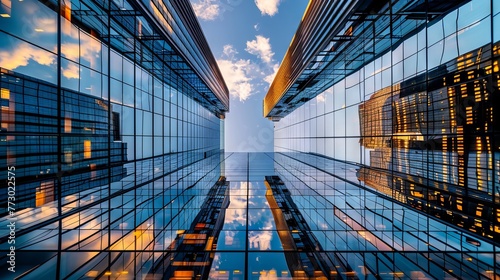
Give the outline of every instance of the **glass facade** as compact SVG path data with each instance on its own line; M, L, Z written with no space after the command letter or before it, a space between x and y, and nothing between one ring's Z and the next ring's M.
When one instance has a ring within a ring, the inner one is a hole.
M500 134L499 126L500 44L500 3L488 0L449 1L441 6L435 1L381 1L367 13L364 6L352 6L347 20L325 20L317 23L307 17L320 17L319 11L336 9L332 3L311 3L264 101L264 115L275 122L275 167L277 174L292 193L295 202L311 220L310 227L320 231L315 237L325 242L325 250L347 251L343 258L353 269L362 266L373 274L404 272L403 278L423 278L494 279L500 277L499 247L500 233ZM433 267L438 263L443 269L429 270L421 275L405 274L414 269L402 266L420 262L420 256L412 253L426 250L424 266ZM396 266L383 268L378 261L381 255L369 253L371 245L378 251L392 251L389 263ZM296 73L287 64L301 66L302 70ZM466 257L473 251L477 259ZM333 33L319 32L328 27ZM366 275L358 269L356 276Z
M280 153L274 155L276 173L282 180L302 215L310 230L303 233L315 237L317 244L305 251L320 252L322 262L328 266L320 266L329 279L498 279L500 266L497 245L479 238L473 233L456 227L444 221L428 215L389 196L382 195L371 187L360 185L357 180L356 170L360 166L316 155L303 153Z
M224 116L229 108L228 91L188 1L70 1L2 0L0 8L0 68L1 107L0 164L5 170L0 173L2 184L0 217L0 278L47 279L91 279L118 275L131 279L166 273L167 266L162 262L181 230L188 230L206 201L205 196L213 190L220 178L223 150Z

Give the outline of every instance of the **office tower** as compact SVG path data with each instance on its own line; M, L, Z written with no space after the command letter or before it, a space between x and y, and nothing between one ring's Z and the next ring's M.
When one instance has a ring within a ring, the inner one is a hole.
M167 269L158 262L173 246L180 230L188 229L212 188L220 178L225 114L229 109L228 91L189 2L177 0L127 1L70 1L2 0L0 8L1 132L0 162L4 171L0 172L0 179L4 182L0 196L5 206L1 208L2 222L0 279L18 276L43 279L82 278L91 279L119 275L132 278L153 274L152 263L157 274ZM11 246L15 246L15 273L9 271L11 257L5 255L12 251ZM15 218L15 231L8 229L11 218ZM15 232L15 243L10 243L9 234Z
M344 254L344 264L350 264L357 275L379 274L385 270L376 264L384 261L380 253L373 253L370 243L382 252L392 252L387 272L404 271L404 263L414 263L422 267L435 267L424 271L426 276L408 273L400 276L411 278L425 277L474 279L498 277L498 262L492 259L497 255L500 236L500 150L499 111L500 3L488 0L466 1L311 1L264 101L264 116L275 122L275 161L277 174L291 192L303 215L310 218L309 226L317 225L319 235L328 237L320 244L331 251L349 251ZM329 224L332 210L338 222ZM449 251L452 255L439 251Z

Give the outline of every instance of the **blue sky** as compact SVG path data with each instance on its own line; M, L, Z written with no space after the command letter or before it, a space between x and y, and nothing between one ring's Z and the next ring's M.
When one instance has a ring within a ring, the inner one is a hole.
M194 9L210 47L217 61L230 92L230 111L226 116L225 137L226 151L240 151L257 152L273 150L273 123L262 116L262 101L270 85L293 36L299 24L308 2L307 0L191 0Z

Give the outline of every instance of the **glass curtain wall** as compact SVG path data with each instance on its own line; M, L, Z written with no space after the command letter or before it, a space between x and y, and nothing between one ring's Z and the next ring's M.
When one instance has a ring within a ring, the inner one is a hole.
M487 242L497 242L500 237L500 150L499 109L500 3L489 0L472 0L435 21L429 21L425 28L401 41L396 37L398 31L389 28L381 33L392 37L392 49L372 61L367 61L363 67L318 95L275 123L275 151L293 160L306 162L331 178L364 187L443 220ZM321 79L332 79L333 73L321 73ZM336 69L335 75L343 69Z
M276 153L274 157L276 173L283 181L308 228L307 231L296 231L315 238L314 248L303 251L311 250L311 255L320 252L320 259L327 263L326 270L329 279L488 279L497 279L499 274L498 247L475 237L472 233L457 229L438 219L430 217L419 210L408 207L389 197L375 193L373 189L360 187L356 182L355 165L347 163L343 164L323 157L308 154Z
M127 278L141 277L149 273L152 265L166 251L175 249L173 243L179 231L189 228L210 189L220 178L221 142L224 122L220 119L224 106L214 105L207 93L199 90L208 88L186 63L163 34L171 34L179 45L188 39L179 39L171 33L176 31L186 37L190 36L177 18L170 14L156 14L162 26L153 26L148 14L141 14L138 9L143 4L150 11L173 11L172 1L70 1L0 0L1 132L0 153L2 190L0 199L6 206L0 209L0 262L0 278L18 276L43 279L94 278L120 275ZM16 273L7 271L10 248L8 224L16 218ZM7 177L15 176L15 193L7 192ZM7 208L7 202L13 196L14 210Z

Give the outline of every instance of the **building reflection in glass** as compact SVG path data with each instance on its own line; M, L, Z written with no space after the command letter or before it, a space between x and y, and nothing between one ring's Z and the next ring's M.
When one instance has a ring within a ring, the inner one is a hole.
M498 248L500 237L500 146L498 129L500 34L500 4L490 0L452 1L387 1L312 2L306 13L264 101L264 115L274 122L275 169L316 237L326 252L334 251L352 268L357 277L401 278L416 279L420 278L495 279L499 277ZM341 8L347 9L346 18L332 17Z
M498 127L500 34L499 21L499 4L490 0L457 1L441 3L437 1L417 2L392 0L347 7L353 11L348 20L336 22L322 19L310 11L334 10L336 3L315 3L306 15L301 28L309 28L319 32L298 33L291 45L297 52L288 51L288 63L284 65L264 101L266 117L275 121L274 140L276 152L301 161L306 160L323 172L341 180L364 187L446 222L458 231L466 232L481 242L497 245L500 238L500 147ZM290 65L301 65L301 69L290 72ZM305 38L321 43L311 45ZM325 24L332 34L324 34ZM358 12L368 7L369 13Z
M476 238L473 233L458 230L439 219L428 216L415 209L365 187L352 183L337 175L347 170L355 178L357 165L337 162L331 159L315 155L300 153L279 153L274 155L276 171L289 193L309 230L307 234L319 243L310 254L317 254L324 263L330 263L334 265L329 274L330 279L380 278L385 279L444 279L448 278L465 279L496 279L496 250L493 244Z
M428 73L419 75L394 86L382 89L373 94L370 99L359 106L361 138L361 145L369 150L370 167L361 167L358 173L359 179L367 185L416 208L480 235L493 239L500 238L498 195L494 190L499 188L498 180L494 180L493 167L500 163L498 159L500 143L492 137L499 133L495 104L499 104L498 95L498 69L493 68L499 63L497 58L491 66L489 62L493 54L499 53L500 43L492 47L488 45L468 53L440 66ZM425 80L426 74L430 83Z
M113 194L104 199L82 193L79 200L82 204L76 213L64 215L61 220L35 208L20 215L19 225L30 230L21 231L16 243L19 247L19 268L27 278L60 276L64 278L105 279L109 277L128 279L143 277L150 279L256 279L264 278L305 279L316 277L339 279L379 278L384 279L443 279L447 278L470 279L495 279L495 250L493 245L452 227L441 221L362 186L349 183L326 171L352 169L356 165L340 164L315 155L282 153L274 154L225 154L226 178L218 177L204 195L200 207L188 207L199 199L200 188L213 180L202 180L183 189L164 188L165 181L156 182L148 187L134 188L125 193ZM181 181L197 177L210 162L199 162L183 169L189 175ZM211 179L219 174L217 168L208 173ZM6 226L9 220L2 220L0 226ZM144 165L142 169L147 170L150 166ZM0 246L7 246L5 239ZM203 161L218 161L210 158Z
M188 0L146 1L47 1L29 0L19 1L1 0L0 5L0 122L0 163L4 166L14 166L16 171L16 273L8 272L5 253L10 251L7 208L0 209L0 279L10 279L14 277L49 279L142 278L154 273L163 257L176 249L171 247L181 231L188 231L211 189L221 176L222 146L224 116L230 107L228 91ZM0 172L0 180L6 182L7 172ZM7 201L7 192L0 192L0 199ZM157 270L164 274L167 269L162 266Z
M8 71L2 71L0 82L2 93L2 112L1 116L3 138L2 152L4 162L16 168L16 206L19 208L39 207L56 200L58 196L56 185L61 184L61 195L66 196L106 184L109 180L114 183L125 177L127 172L123 165L127 162L127 143L121 141L121 135L119 129L120 116L116 112L111 115L112 124L108 120L108 115L112 105L106 100L68 90L63 91L64 102L59 106L64 119L58 127L57 88L51 84ZM7 201L7 193L0 193L0 199ZM62 127L62 135L58 138L58 131ZM0 212L6 215L7 207ZM60 140L62 143L60 152L58 149ZM62 171L58 174L59 166Z
M193 221L189 229L185 230L178 230L176 239L169 246L169 252L156 260L150 272L146 277L162 279L208 279L213 260L215 255L213 251L216 248L220 232L224 222L225 214L226 209L229 203L229 182L226 182L224 177L221 177L217 183L210 189L200 211Z

